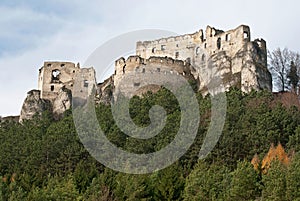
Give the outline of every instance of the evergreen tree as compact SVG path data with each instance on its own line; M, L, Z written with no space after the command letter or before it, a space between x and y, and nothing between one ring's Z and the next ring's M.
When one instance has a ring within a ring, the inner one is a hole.
M230 200L254 200L258 197L260 196L260 181L259 176L257 172L253 167L253 166L249 161L238 162L237 168L232 174L232 179L230 191Z
M286 180L286 187L287 191L286 193L286 197L288 201L300 201L300 160L300 154L298 153L292 160L291 164L289 165Z
M299 80L299 78L296 65L295 65L294 61L291 61L290 68L289 72L287 76L289 80L289 84L291 85L292 92L297 93L297 89Z
M286 196L286 189L287 191L286 184L286 177L287 173L286 172L286 168L280 161L276 160L271 163L271 166L267 173L262 176L262 180L264 187L262 192L262 196L263 200L269 201L281 201L285 200Z

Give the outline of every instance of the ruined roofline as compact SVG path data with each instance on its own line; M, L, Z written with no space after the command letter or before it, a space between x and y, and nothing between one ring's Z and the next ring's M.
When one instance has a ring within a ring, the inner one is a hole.
M155 63L172 64L184 66L189 66L191 65L187 62L179 59L175 59L171 57L163 56L165 57L155 56L151 56L147 59L140 57L142 56L134 55L130 55L132 56L128 56L126 60L124 57L121 57L115 61L115 66L117 66L120 64L148 64Z
M240 25L234 29L232 29L225 31L217 29L208 25L206 28L205 32L201 28L200 30L190 34L186 34L174 36L167 37L165 38L161 38L153 40L139 41L135 44L138 46L140 45L159 44L167 42L178 41L179 41L192 38L197 36L200 35L203 37L203 41L201 42L205 42L206 40L206 34L204 34L210 29L215 31L215 35L213 36L217 36L223 34L231 33L236 31L242 28L248 29L250 32L250 27L247 25L241 24L243 25Z

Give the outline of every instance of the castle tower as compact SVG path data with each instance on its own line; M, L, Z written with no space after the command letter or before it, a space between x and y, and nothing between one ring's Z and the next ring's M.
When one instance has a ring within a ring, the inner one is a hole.
M79 65L75 66L75 64L70 62L44 62L44 66L40 69L39 68L38 88L41 92L41 98L45 99L52 100L56 98L60 89L63 87L72 90L74 82L75 75L80 69Z

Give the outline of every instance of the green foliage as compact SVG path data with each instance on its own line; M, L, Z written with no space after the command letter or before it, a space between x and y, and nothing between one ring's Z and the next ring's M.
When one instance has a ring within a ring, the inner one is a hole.
M28 196L28 200L37 201L47 200L64 201L70 201L79 200L81 199L75 185L72 177L71 176L67 176L63 179L61 179L56 176L54 177L49 178L48 185L41 188L37 187L31 191L29 195Z
M299 184L300 178L300 154L298 153L292 160L292 161L289 167L288 166L288 170L286 178L286 197L288 201L299 201L300 199L300 182Z
M285 200L286 196L286 176L287 174L286 169L280 162L276 160L271 163L271 167L266 175L263 175L262 180L264 187L262 192L262 196L263 200L271 201L280 201Z
M151 192L151 188L149 188L149 183L150 185L149 179L147 175L133 175L121 173L119 173L116 177L116 182L117 184L115 189L114 190L114 194L118 200L138 201L141 200L150 200L151 196L150 194Z
M116 182L115 178L117 173L109 169L105 169L104 172L93 179L91 184L90 185L87 189L83 196L83 200L98 201L113 201L115 200L114 195L112 191L115 187L117 185Z
M210 166L203 161L199 161L187 179L184 191L184 200L223 200L227 199L228 193L228 189L230 185L231 175L230 177L229 170L224 166L214 165Z
M264 91L243 94L240 90L232 88L227 94L227 109L225 125L221 136L216 146L206 159L198 162L198 155L211 121L211 102L209 96L204 97L199 93L195 94L199 103L200 121L196 139L185 155L181 157L178 162L167 168L147 175L130 175L116 172L104 167L99 163L86 151L77 135L71 112L67 112L62 120L54 121L47 112L38 118L20 124L11 122L4 122L0 124L0 180L0 200L101 200L248 200L260 199L267 200L299 200L299 188L300 114L298 108L294 107L287 108L280 104L275 103L272 93ZM141 97L136 96L131 99L129 110L132 120L137 126L145 127L150 125L149 110L155 105L161 105L166 111L166 125L156 136L148 140L134 139L125 134L118 128L112 115L110 106L100 104L96 108L96 114L100 125L109 140L117 146L125 150L135 153L148 153L158 151L170 143L176 135L180 126L181 112L178 102L171 92L163 88L155 94L150 92ZM249 162L256 153L261 154L260 160L268 150L271 143L277 144L279 142L292 153L296 151L296 155L292 160L291 164L287 167L274 163L266 175L258 175ZM188 96L184 101L190 101Z
M183 176L183 171L181 167L178 163L176 163L171 166L167 168L160 171L156 172L151 175L151 180L153 192L153 194L152 198L155 200L181 200L185 182L185 178Z
M230 191L230 199L233 200L255 200L257 196L258 198L260 195L260 183L259 181L260 179L258 174L254 169L251 163L246 161L244 161L238 163L237 168L232 174L232 179Z

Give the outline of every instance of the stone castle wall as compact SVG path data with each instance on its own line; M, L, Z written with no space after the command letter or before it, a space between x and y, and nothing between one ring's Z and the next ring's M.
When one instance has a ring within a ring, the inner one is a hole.
M38 88L41 92L41 98L48 99L55 99L57 96L59 91L63 86L66 88L71 90L73 87L74 82L75 74L80 71L80 69L79 65L75 66L75 64L70 62L44 62L44 66L40 69L39 68Z
M204 95L208 93L207 86L214 82L215 75L220 77L226 91L233 86L239 87L245 92L263 89L272 90L272 80L271 75L267 68L267 55L266 42L262 39L258 39L251 41L249 26L242 25L234 29L226 32L207 26L206 31L200 30L195 33L149 41L137 42L136 47L136 55L127 57L127 59L121 58L115 61L115 73L108 79L104 83L96 84L96 71L92 68L80 68L79 64L76 65L70 62L45 62L42 68L39 69L38 91L31 91L24 102L20 119L30 119L35 112L39 113L50 104L52 112L59 117L63 112L71 107L71 93L75 94L78 100L87 96L95 89L98 93L95 98L96 102L101 102L108 103L116 89L120 89L124 92L130 92L142 93L149 89L155 91L157 86L151 86L152 80L163 81L160 83L175 83L176 75L179 75L198 84L198 88ZM142 88L146 82L151 85L147 88ZM97 89L93 88L97 85Z
M166 82L172 83L174 78L176 79L175 75L179 75L184 77L187 79L194 79L192 73L192 69L190 64L186 62L168 57L151 57L147 59L142 58L139 56L129 56L126 61L123 57L115 61L115 67L114 84L115 88L120 89L122 93L127 94L125 93L134 90L139 90L141 84L145 82L148 78L152 78L162 77L167 80L161 80L160 79L161 83ZM146 84L151 85L151 79L149 79L149 83ZM161 76L163 75L171 75L169 76Z
M94 68L80 68L79 64L75 65L74 63L68 62L58 62L55 61L51 62L44 62L44 66L39 69L38 86L38 90L33 90L29 92L23 104L22 109L20 116L20 123L26 119L31 119L36 113L40 115L45 108L52 112L54 118L57 119L61 118L66 110L70 109L72 104L72 92L77 92L76 95L84 97L86 94L90 94L94 86L96 86L96 82L95 77L96 77ZM75 87L75 83L77 86Z
M115 82L118 83L118 79L120 79L122 74L135 71L140 68L153 71L149 59L153 65L156 61L156 65L163 64L165 67L168 66L169 71L174 70L182 75L185 64L191 64L190 70L195 79L199 81L199 90L204 91L211 79L212 74L220 76L226 89L228 89L232 86L236 86L240 88L245 92L249 92L253 89L258 90L263 89L272 90L272 79L267 67L267 53L266 42L262 39L257 39L251 42L250 27L242 25L235 29L224 32L224 31L207 26L205 34L202 29L192 34L187 34L179 36L157 39L159 40L137 42L136 47L136 52L137 56L131 56L125 61L124 57L115 62ZM211 74L209 77L207 74Z

